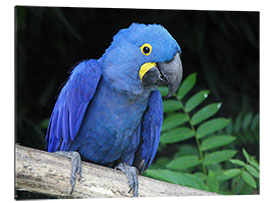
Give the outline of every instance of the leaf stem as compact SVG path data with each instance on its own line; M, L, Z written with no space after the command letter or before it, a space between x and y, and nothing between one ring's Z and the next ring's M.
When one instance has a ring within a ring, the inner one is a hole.
M199 139L197 137L197 133L194 126L191 122L191 119L189 114L186 110L185 107L181 101L178 101L182 104L184 113L185 113L188 118L189 124L192 130L195 134L195 138L197 146L199 152L200 158L202 162L202 166L203 172L205 176L206 177L207 177L207 173L205 165L203 163L204 158L203 154L201 150L201 147ZM207 178L206 179L207 181Z
M246 161L245 165L243 166L239 174L236 178L235 184L233 186L232 191L235 195L235 191L236 187L240 180L241 176L247 165L248 163L249 165L249 161Z

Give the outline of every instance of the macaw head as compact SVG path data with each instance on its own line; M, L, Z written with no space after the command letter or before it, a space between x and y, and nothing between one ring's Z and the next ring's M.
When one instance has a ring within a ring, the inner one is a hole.
M145 91L153 90L158 85L167 85L169 89L168 97L175 93L179 87L182 77L182 64L180 59L181 49L175 40L163 26L155 24L149 25L133 23L129 28L120 30L113 38L113 41L110 46L99 60L102 66L103 75L104 79L110 83L117 90L136 95L144 92Z

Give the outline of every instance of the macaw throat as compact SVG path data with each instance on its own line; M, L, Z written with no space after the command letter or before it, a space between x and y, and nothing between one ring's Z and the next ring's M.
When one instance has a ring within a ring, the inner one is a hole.
M141 67L139 72L139 76L144 86L153 85L166 85L169 87L169 91L167 97L168 98L169 97L177 91L180 85L182 78L182 64L180 58L180 54L177 52L173 58L173 59L167 62L158 63L150 62L144 63Z

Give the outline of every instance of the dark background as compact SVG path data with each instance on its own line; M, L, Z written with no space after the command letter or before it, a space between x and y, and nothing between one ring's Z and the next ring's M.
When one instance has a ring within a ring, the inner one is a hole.
M251 113L255 115L259 113L259 12L217 11L171 10L125 9L90 8L66 8L44 7L19 7L15 8L16 73L15 77L16 85L16 143L34 148L45 149L45 137L48 119L52 111L59 88L68 76L68 70L82 59L99 59L109 45L113 37L120 29L128 27L132 22L146 23L155 23L163 25L177 41L182 49L182 60L184 71L184 79L189 73L197 72L197 83L193 92L203 89L208 89L211 93L207 102L215 102L219 101L223 104L219 114L225 117L229 117L235 120L237 116ZM259 141L258 136L250 139L243 138L237 147L249 149L259 160Z

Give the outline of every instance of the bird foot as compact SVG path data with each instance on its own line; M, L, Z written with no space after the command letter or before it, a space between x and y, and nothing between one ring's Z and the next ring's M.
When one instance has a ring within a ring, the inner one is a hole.
M78 181L80 181L82 173L81 162L81 158L79 153L75 151L70 152L66 151L57 151L55 153L60 155L71 159L71 174L70 178L71 188L70 195L72 194L75 184L76 178L76 174L79 174Z
M133 189L133 197L138 197L138 187L139 187L138 183L138 179L137 174L139 174L137 168L133 166L130 166L126 164L122 163L119 164L114 168L120 170L126 174L127 176L128 177L130 190L127 192L130 193Z

